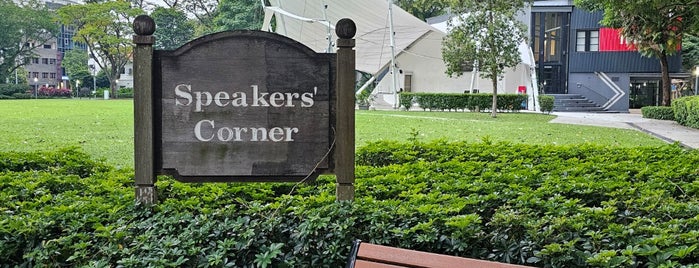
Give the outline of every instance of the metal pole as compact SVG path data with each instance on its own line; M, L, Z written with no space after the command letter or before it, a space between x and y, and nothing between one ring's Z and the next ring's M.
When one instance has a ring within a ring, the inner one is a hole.
M153 46L155 39L152 35L155 31L155 23L153 19L146 15L140 15L134 20L133 27L135 34L133 40L136 45L134 53L134 157L136 201L144 204L151 205L157 203L157 198L154 184L155 180L153 135L153 90L152 86Z
M695 77L695 89L694 94L695 96L699 95L698 93L699 89L699 66L696 66L695 69L694 73Z
M392 8L393 4L393 0L388 0L389 2L388 10L389 14L390 45L391 47L391 68L390 68L392 75L392 88L394 96L394 109L397 109L399 106L398 100L397 81L397 76L395 58L395 44L393 18L393 10Z
M355 52L353 49L355 45L354 37L356 33L356 25L352 20L345 18L337 22L335 30L338 37L337 44L336 93L336 132L335 130L336 144L334 150L335 168L335 172L337 180L336 191L336 197L337 201L354 199L354 189L355 175L354 171L355 153L355 134L354 93L356 81L355 70Z

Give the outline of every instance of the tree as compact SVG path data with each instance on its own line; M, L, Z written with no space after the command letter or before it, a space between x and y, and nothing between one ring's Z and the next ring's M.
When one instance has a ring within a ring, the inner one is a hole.
M118 0L98 3L89 3L82 5L70 5L62 7L58 10L59 21L66 25L74 25L76 29L74 40L86 44L90 55L109 78L112 95L116 96L117 85L116 81L125 65L129 62L132 55L132 21L138 14L144 14L142 10L131 7L129 1Z
M693 35L685 34L682 41L682 58L683 66L685 70L692 71L694 70L695 66L699 65L699 37Z
M661 66L663 98L662 105L669 106L671 98L671 81L669 75L668 57L679 52L683 34L686 30L692 27L691 23L695 23L699 16L699 0L645 0L629 1L607 0L574 0L577 6L590 11L605 11L601 24L606 26L620 29L621 35L631 42L642 55L658 58Z
M88 61L89 57L87 51L82 50L78 49L74 49L66 52L64 57L61 63L62 67L67 71L65 72L71 76L77 73L81 72L85 72L89 73L88 65Z
M216 31L237 30L243 29L252 30L259 30L262 26L264 15L260 0L220 0L217 16L213 20Z
M162 0L169 8L177 8L184 11L189 16L193 17L198 21L195 35L202 35L215 32L213 20L218 15L219 0Z
M163 50L172 50L177 48L194 38L194 23L186 17L185 13L175 8L171 8L157 7L151 15L156 24L156 30L154 34L155 38L155 48Z
M438 16L444 14L445 10L448 5L447 0L395 0L394 3L399 6L404 10L416 17L424 21L428 18Z
M450 31L443 42L442 54L447 67L447 74L459 76L463 74L465 65L475 62L479 70L479 74L482 78L491 80L493 89L492 112L491 117L497 117L497 83L504 75L505 69L516 66L521 60L517 45L526 39L526 26L516 20L516 14L524 8L525 0L456 0L450 2L451 11L459 15L448 22Z
M47 41L55 37L58 31L58 26L53 21L53 13L49 11L44 7L36 5L29 5L19 6L10 0L0 0L0 83L4 83L8 79L14 80L14 72L26 65L35 54L34 49L41 46Z

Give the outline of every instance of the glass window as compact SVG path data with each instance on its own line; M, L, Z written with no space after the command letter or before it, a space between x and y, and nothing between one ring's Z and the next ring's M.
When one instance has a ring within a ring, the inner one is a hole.
M55 79L56 77L56 73L50 73L50 78Z
M51 44L45 44L44 43L43 48L47 49L51 49L52 48Z
M576 51L583 52L595 51L599 51L599 30L578 30L576 34Z
M47 58L43 58L41 59L42 63L43 64L49 64L49 59Z
M48 75L48 72L43 72L42 74L42 78L46 79L46 78L50 77Z

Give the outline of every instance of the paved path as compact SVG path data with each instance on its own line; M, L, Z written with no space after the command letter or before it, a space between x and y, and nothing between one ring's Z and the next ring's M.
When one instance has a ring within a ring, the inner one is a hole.
M631 113L589 113L567 112L558 112L552 113L558 117L554 119L550 123L557 123L587 125L609 127L631 129L639 130L653 135L670 143L677 142L686 147L699 149L699 129L696 129L682 126L673 121L665 120L646 119L639 114L637 110L632 110Z

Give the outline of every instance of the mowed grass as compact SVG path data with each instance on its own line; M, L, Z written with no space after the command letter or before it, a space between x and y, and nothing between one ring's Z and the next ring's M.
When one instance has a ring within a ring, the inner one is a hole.
M496 118L491 118L488 113L367 111L356 111L356 142L359 147L372 141L385 140L405 141L414 137L422 141L441 140L479 142L483 140L538 144L575 144L592 143L601 145L630 147L639 146L662 146L664 142L640 131L609 128L548 123L555 116L529 113L502 113ZM102 158L119 167L133 167L133 100L86 100L58 99L60 100L0 100L0 151L23 151L46 150L77 145L96 158Z

